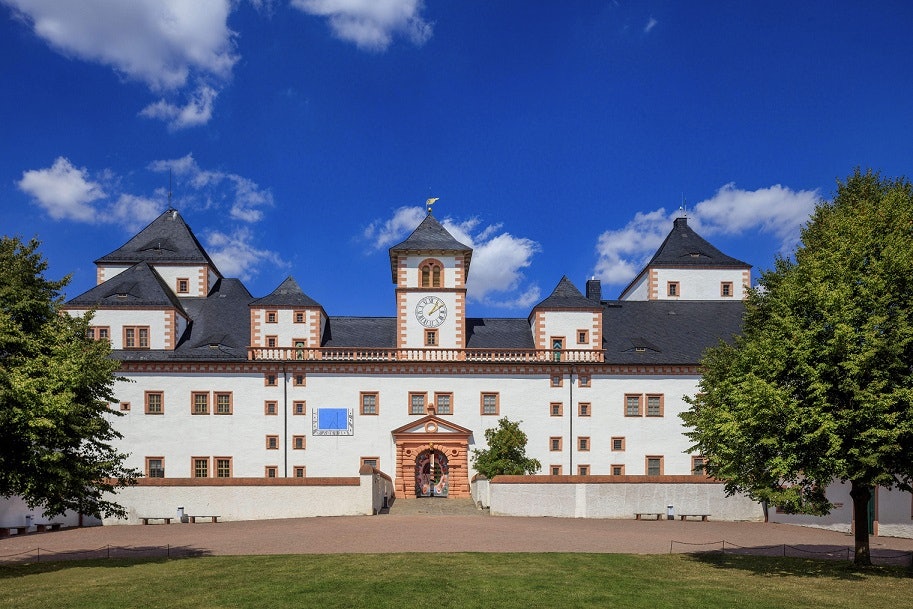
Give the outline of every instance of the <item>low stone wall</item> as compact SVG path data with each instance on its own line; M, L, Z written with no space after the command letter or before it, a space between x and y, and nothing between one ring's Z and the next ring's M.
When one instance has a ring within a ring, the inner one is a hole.
M30 521L32 525L30 532L36 530L35 524L59 523L64 527L87 526L95 526L101 523L100 519L90 516L82 515L72 511L67 511L64 515L48 518L41 509L31 509L21 497L15 496L7 498L0 497L0 526L24 526Z
M702 476L498 476L490 480L490 506L492 515L630 519L640 512L666 513L669 505L676 517L682 514L709 514L711 519L723 521L764 521L763 509L757 502L742 496L726 497L723 484Z
M486 476L480 474L473 477L470 486L471 496L477 507L484 508L489 508L491 503L490 496L490 482Z

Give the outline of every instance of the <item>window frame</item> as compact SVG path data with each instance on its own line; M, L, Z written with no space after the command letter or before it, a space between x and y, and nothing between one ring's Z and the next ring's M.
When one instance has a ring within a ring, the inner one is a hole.
M680 285L680 281L667 281L667 297L676 298L680 298L681 294Z
M264 322L270 324L274 324L278 323L278 310L273 309L264 311Z
M144 393L144 412L148 415L164 415L165 411L164 394L164 390L146 390ZM157 410L153 410L150 405L150 397L157 396L159 400L157 407Z
M644 399L643 394L625 393L624 396L624 402L623 406L624 410L624 416L627 418L635 418L643 416L644 404ZM631 398L637 398L637 414L630 414L629 402Z
M563 417L563 402L556 401L549 403L549 417Z
M295 465L292 467L293 473L292 477L297 478L306 478L306 466L302 465ZM299 471L301 474L299 477Z
M191 400L190 407L191 415L210 415L210 395L208 391L191 391ZM203 405L204 407L202 410L198 409L197 398L203 398L205 402Z
M500 416L500 392L480 392L480 416ZM494 412L486 412L486 397L492 397L494 401Z
M621 476L625 475L625 464L610 464L610 475L615 476ZM616 467L618 471L616 472Z
M206 456L191 456L191 464L190 473L192 478L207 478L211 477L210 457ZM205 475L199 475L200 470L204 471ZM199 464L203 464L203 468L198 468Z
M176 294L190 294L190 279L187 277L177 277L176 280L176 288L175 290Z
M660 455L646 455L644 458L645 471L645 475L652 476L660 476L664 475L664 456ZM650 473L650 460L658 460L658 473Z
M359 409L361 416L379 416L379 391L362 391L359 395ZM368 397L373 397L373 405L370 407L373 408L373 412L368 410L365 400Z
M122 327L122 350L149 350L151 347L151 339L150 326L131 325ZM133 332L132 339L134 344L128 346L128 333ZM145 345L142 344L145 338Z
M366 465L370 465L377 470L380 470L380 456L363 456L359 458L361 467ZM373 464L368 462L372 462L373 460Z
M307 446L306 435L292 435L292 450L306 450Z
M268 335L264 337L265 339L265 346L268 348L278 348L278 335Z
M554 388L558 388L563 387L563 380L564 378L562 373L561 375L551 374L549 381L550 387Z
M557 476L563 475L563 466L559 464L551 464L549 468L550 475Z
M699 476L707 476L706 470L702 468L706 465L707 459L702 455L691 455L691 474ZM697 469L697 465L700 461L701 470L699 472Z
M264 471L264 478L278 478L278 465L266 465Z
M563 452L563 436L553 436L549 438L549 452Z
M110 330L110 326L89 326L87 330L87 337L92 340L107 340L110 342L111 335ZM104 333L104 336L101 334Z
M264 400L264 416L278 416L278 400ZM272 412L270 412L270 408L272 405Z
M229 415L233 415L233 391L213 391L213 414L222 416ZM227 412L220 411L221 405L218 399L227 395L228 400L227 407L228 408Z
M644 398L644 416L652 418L660 418L664 417L664 394L658 393L647 393ZM659 402L659 410L658 414L650 414L650 402L651 398L658 398Z
M734 297L734 283L731 281L721 281L720 288L720 296L723 298L730 298Z
M297 373L292 376L292 387L306 387L306 375L303 373Z
M264 375L264 387L278 387L278 374L274 372L265 372Z
M610 452L626 452L626 438L623 436L615 436L610 438ZM621 448L616 448L619 444Z
M303 324L307 323L307 316L305 310L294 310L292 315L293 323L298 324Z
M590 345L590 330L586 329L578 329L576 332L578 345Z
M280 450L280 438L278 434L266 434L265 439L265 446L266 450Z
M589 476L591 469L589 464L578 464L577 471L577 476Z
M587 388L591 387L591 375L578 375L578 387L583 388Z
M217 456L213 458L213 473L215 478L233 478L233 458L226 456ZM222 475L221 461L227 461L227 475Z
M408 394L408 414L411 416L423 416L427 414L428 401L427 398L427 392L410 391ZM422 398L421 412L417 411L415 407L415 398L419 397Z
M306 400L294 400L292 403L292 416L306 416L307 413Z
M438 347L440 346L438 338L439 336L437 329L424 329L424 347Z
M165 456L145 456L145 476L148 478L165 478ZM152 461L158 461L160 465L160 468L152 468ZM153 475L153 471L161 471L161 475Z
M578 436L577 441L577 448L578 452L590 452L592 445L590 436Z
M436 415L449 416L454 415L454 407L453 392L434 392L434 407ZM440 398L447 398L449 403L446 412L441 410L439 402Z
M592 402L578 402L578 417L591 417L592 413Z
M119 403L119 407L120 411L125 412L129 412L131 409L131 402L127 401L122 401Z

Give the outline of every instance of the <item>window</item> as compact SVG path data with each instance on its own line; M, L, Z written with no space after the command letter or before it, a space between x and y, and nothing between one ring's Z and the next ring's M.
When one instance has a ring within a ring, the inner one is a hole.
M655 476L663 475L663 456L648 456L645 458L646 466L646 475Z
M591 377L588 375L580 375L578 378L578 387L591 387Z
M668 281L667 284L667 295L670 297L676 297L680 295L680 287L679 282L675 281Z
M481 396L481 415L499 415L499 393L483 393Z
M589 330L577 330L577 344L589 344Z
M306 345L306 341L299 339L293 339L293 345L295 348L295 360L304 360L304 348Z
M293 314L294 323L305 323L306 318L305 316L305 312L303 311L295 311Z
M300 387L305 386L305 374L295 374L293 378L293 386Z
M589 417L591 412L591 407L590 403L586 402L579 402L578 405L578 416L583 417Z
M693 475L705 475L705 469L706 459L702 456L691 456L691 471Z
M264 401L264 414L268 416L278 415L278 401Z
M441 263L436 260L427 260L420 263L420 287L442 287L442 280L443 272Z
M266 314L266 323L277 323L278 321L278 312L276 311L267 311Z
M425 346L437 346L438 342L438 335L437 330L425 330Z
M306 414L306 401L294 401L293 404L293 410L292 408L293 415L301 416Z
M131 407L131 406L130 402L120 402L119 406L121 411L130 411Z
M214 413L218 415L231 415L233 412L233 394L230 392L215 392L215 409Z
M409 414L414 415L421 415L425 414L426 395L423 393L409 393L410 407Z
M578 451L590 451L590 437L578 437Z
M123 346L124 349L149 349L149 327L131 326L125 326L123 329L123 337L124 335Z
M205 478L209 477L209 457L192 457L192 476L196 478Z
M195 415L205 415L209 414L209 394L206 392L192 392L192 398L191 413Z
M378 393L374 392L362 392L360 395L360 405L361 403L360 411L362 415L379 415L378 400Z
M304 450L306 447L306 437L303 435L294 435L292 438L292 448L295 450Z
M721 282L720 293L721 297L733 297L733 282Z
M277 375L274 373L266 373L264 376L264 382L265 386L278 386Z
M87 330L87 338L95 340L110 340L110 328L106 326L90 326Z
M435 410L437 415L449 415L453 414L453 402L452 393L435 393Z
M625 397L625 417L638 417L642 416L642 395L638 394L627 394Z
M551 437L549 440L549 451L561 451L563 448L563 441L562 437Z
M564 337L552 337L551 339L552 359L555 361L561 361L561 352L564 347Z
M562 466L560 465L551 465L549 469L550 470L550 474L554 476L562 475Z
M661 394L653 394L655 395L648 394L646 397L647 407L646 412L646 416L651 417L662 417L664 414L664 396Z
M306 477L306 466L293 466L294 477L298 478L302 478Z
M145 414L164 414L163 392L159 391L145 391Z
M216 477L223 478L228 478L232 477L232 457L215 457L216 471Z
M379 470L379 457L361 457L361 465L363 466L367 465Z
M552 402L549 408L550 416L557 417L563 416L563 403L559 402Z
M266 449L271 450L279 450L279 435L266 435Z
M552 375L550 381L551 387L561 387L563 384L563 375Z
M269 348L273 348L277 347L278 341L278 337L276 336L266 336L266 346Z
M164 457L146 457L146 476L150 478L165 478L164 461Z
M615 476L619 476L624 475L625 467L623 464L614 464L610 466L611 475Z
M578 465L578 475L583 476L588 476L590 471L590 466L588 465Z
M189 293L189 279L185 278L177 278L177 294L185 294Z
M265 477L270 478L276 478L278 473L278 466L265 466Z
M625 451L625 437L612 437L610 441L611 443L611 450L617 452Z

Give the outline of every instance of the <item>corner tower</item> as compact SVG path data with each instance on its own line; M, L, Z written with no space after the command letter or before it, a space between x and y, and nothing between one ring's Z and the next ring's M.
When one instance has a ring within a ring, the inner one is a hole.
M466 282L473 248L459 242L433 217L429 207L427 216L406 240L390 248L392 279L396 286L397 318L396 347L401 349L463 349L466 341L465 315L466 309Z

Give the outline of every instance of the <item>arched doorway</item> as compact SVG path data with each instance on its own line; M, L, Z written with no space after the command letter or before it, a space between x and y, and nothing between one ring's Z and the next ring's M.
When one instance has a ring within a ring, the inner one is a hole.
M449 468L447 456L442 451L434 449L429 449L418 454L415 460L415 491L416 497L447 497L449 493Z

